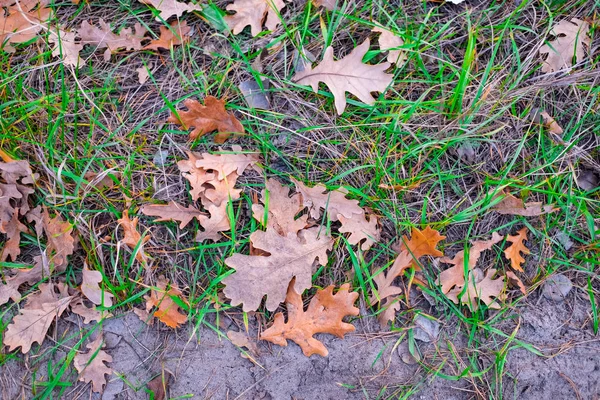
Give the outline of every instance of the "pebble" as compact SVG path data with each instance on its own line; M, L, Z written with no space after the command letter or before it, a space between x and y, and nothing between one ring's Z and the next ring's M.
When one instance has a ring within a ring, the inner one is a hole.
M542 294L547 299L555 301L563 301L571 290L573 286L572 282L565 276L560 274L549 277L544 284Z

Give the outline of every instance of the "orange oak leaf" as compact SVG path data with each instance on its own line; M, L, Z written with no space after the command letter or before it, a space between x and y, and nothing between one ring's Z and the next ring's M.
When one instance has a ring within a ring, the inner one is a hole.
M517 215L526 217L543 215L544 214L553 212L557 210L553 205L544 205L540 202L530 202L526 203L509 193L504 193L502 200L492 209L501 214Z
M256 231L250 235L250 240L254 248L264 251L270 255L244 255L237 253L225 260L225 264L234 269L234 273L224 278L222 282L226 285L223 292L231 301L231 305L243 304L243 310L247 312L257 310L264 296L267 295L266 308L270 311L275 311L280 303L284 301L289 282L295 277L294 287L296 291L301 292L312 287L312 268L316 259L320 265L325 266L328 260L327 251L331 249L333 242L320 228L311 228L282 236L274 230Z
M192 3L184 3L174 0L138 0L140 3L152 6L161 12L156 18L157 21L165 21L172 16L181 17L183 13L197 11L202 11L202 7L199 6Z
M306 311L304 311L302 297L294 290L294 280L289 285L286 298L286 305L288 317L284 323L284 316L281 312L276 314L273 325L263 332L260 338L281 346L287 346L287 340L292 340L300 346L305 356L309 357L315 353L324 357L328 355L328 350L321 342L313 337L316 333L328 333L341 338L346 334L354 331L355 327L351 324L343 322L344 316L359 316L359 309L353 306L358 297L358 292L349 292L350 288L349 284L342 285L335 295L333 294L334 286L330 286L317 292L311 300Z
M307 215L302 216L297 219L295 218L302 208L300 194L295 194L290 197L289 194L290 189L282 185L278 180L271 178L266 183L265 188L262 192L261 197L261 204L252 204L253 217L269 229L273 229L279 234L284 236L288 233L296 233L307 226Z
M169 50L171 47L185 43L189 39L189 35L191 31L191 27L188 26L186 21L178 22L180 21L173 21L169 27L160 26L160 36L158 39L154 39L143 49L152 50L164 49Z
M98 49L106 48L104 55L104 60L109 61L112 54L122 49L129 50L142 50L142 41L145 40L146 29L141 24L137 23L134 26L135 34L130 27L123 29L117 34L113 33L109 25L102 18L99 21L100 28L92 25L87 21L83 21L80 27L77 31L81 41L80 45L91 45Z
M468 256L468 262L465 263L465 251L463 250L457 253L453 259L446 257L441 258L439 262L451 264L454 266L441 272L438 278L438 282L441 286L441 290L445 294L449 293L452 288L456 286L462 288L465 283L465 269L469 271L473 270L483 251L491 249L493 245L498 243L503 240L503 236L499 235L497 232L493 232L492 239L485 241L475 241L469 249Z
M185 207L173 201L171 201L167 204L147 204L143 206L140 211L145 215L158 217L160 217L154 220L155 222L168 221L176 221L180 222L179 226L181 230L186 226L195 218L200 221L201 218L204 214L195 207L191 206Z
M250 25L252 36L257 36L262 30L263 22L268 30L273 31L280 24L279 13L285 6L284 0L237 0L225 8L229 11L235 11L234 15L226 15L224 19L234 35L240 34L246 26Z
M146 311L150 311L154 307L158 308L153 315L169 327L176 328L187 321L187 316L181 313L179 307L172 298L175 297L185 300L182 296L182 293L177 286L173 284L169 284L169 282L164 276L160 276L156 284L158 290L154 289L151 290L151 294L144 297L146 300Z
M496 270L492 268L488 270L485 276L480 269L476 268L469 272L469 278L467 287L463 293L464 286L457 286L446 294L448 298L457 304L466 304L471 311L476 311L479 306L479 300L488 306L488 308L498 309L501 307L496 300L504 300L504 296L503 292L505 287L504 280L500 277L493 280Z
M522 257L520 253L526 254L530 254L530 250L527 248L523 242L527 239L527 235L528 229L525 227L519 230L515 236L508 235L506 241L513 243L504 252L506 258L511 261L511 266L514 270L518 271L523 272L521 265L525 262L524 258Z
M373 105L375 101L370 92L384 92L392 82L393 75L383 72L391 66L387 62L376 65L363 64L362 60L369 49L370 42L367 38L362 44L354 48L350 54L338 61L333 60L333 47L328 47L320 64L313 68L309 64L303 71L296 73L293 78L294 82L301 85L310 85L314 92L318 92L319 83L324 82L329 88L333 95L338 116L344 112L346 105L346 97L345 92L349 92L355 95L360 100L369 105Z
M84 267L82 271L82 278L81 291L91 302L97 305L102 305L105 307L111 307L113 303L112 300L113 294L102 289L99 285L103 280L101 272L89 270L87 265L84 264Z
M178 125L182 125L185 129L194 128L190 133L190 139L195 139L216 130L219 132L215 137L215 143L224 143L231 133L244 133L244 129L240 121L236 119L234 115L225 111L225 100L219 100L212 96L206 96L204 105L197 101L192 99L188 99L184 100L184 104L188 111L184 111L180 110L170 116L167 121Z
M49 283L44 283L39 286L40 291L28 297L27 303L25 305L13 319L11 324L8 326L4 335L3 343L12 351L20 346L23 354L27 353L35 342L42 344L48 330L54 319L60 317L67 308L73 297L68 296L66 285L56 285ZM58 294L55 289L59 290Z
M79 380L87 383L92 382L92 390L95 392L102 393L103 389L107 382L105 375L111 375L113 370L105 364L113 361L112 357L101 348L104 347L103 337L100 333L97 338L85 346L90 350L86 353L78 353L73 360L73 364L79 375Z
M123 240L121 242L133 251L136 251L135 257L138 262L146 263L148 259L148 255L145 253L143 248L145 243L151 238L147 236L143 238L137 229L138 217L131 219L128 214L128 210L124 210L121 219L118 220L119 225L123 228L124 234Z

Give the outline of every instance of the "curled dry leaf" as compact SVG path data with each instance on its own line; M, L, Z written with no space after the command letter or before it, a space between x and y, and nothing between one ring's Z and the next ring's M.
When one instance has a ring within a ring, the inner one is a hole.
M104 60L109 61L112 53L122 49L129 50L142 50L142 42L147 31L141 24L137 23L134 26L134 31L129 28L122 29L119 34L113 33L109 25L101 18L99 21L100 28L92 25L87 21L83 21L80 28L78 30L78 34L81 39L81 45L89 44L101 49L106 48L104 55Z
M351 53L342 59L337 61L333 60L333 47L327 47L322 62L316 67L307 66L305 70L296 74L293 78L294 82L303 85L310 85L314 92L318 91L319 82L323 82L329 87L334 97L337 112L339 116L345 111L346 103L345 91L353 94L366 104L373 105L375 101L370 92L384 92L392 82L393 75L383 72L391 66L388 62L377 65L364 64L362 60L369 48L370 43L368 39L360 45L353 49Z
M314 354L328 356L328 350L321 342L312 336L318 333L329 333L341 338L346 334L354 331L355 327L351 324L342 322L345 316L359 316L359 309L353 306L358 297L358 293L349 291L351 285L347 284L342 285L335 295L333 294L334 286L330 286L317 292L312 299L306 311L304 311L303 302L301 296L294 288L294 280L289 285L286 298L286 305L288 317L285 323L283 313L277 313L272 326L263 332L260 338L282 346L287 346L287 340L292 340L300 346L304 354L308 357Z
M530 250L527 248L523 242L527 239L527 235L528 229L525 227L519 230L516 236L508 235L506 241L513 243L504 252L506 258L511 261L511 266L514 270L518 271L523 272L523 268L521 266L525 261L521 255L521 251L524 254L530 254Z
M469 278L466 290L462 287L456 287L447 294L448 298L457 304L466 304L471 311L476 311L479 306L479 300L488 306L488 308L499 309L500 307L497 300L504 300L504 296L503 292L505 286L504 281L501 276L493 280L496 270L492 268L488 270L485 276L480 269L476 268L469 272Z
M252 37L256 36L262 31L263 21L266 28L271 31L275 30L280 23L279 13L285 6L284 0L237 0L225 8L229 11L235 11L234 15L227 15L223 18L232 31L234 35L241 33L246 26L250 25Z
M573 65L573 61L574 55L578 63L582 61L585 55L584 45L589 47L591 43L589 35L590 26L587 22L574 18L571 21L563 20L553 27L551 33L556 36L554 40L552 40L540 47L539 54L548 56L543 63L541 70L546 73L557 71L563 69L570 69Z
M224 143L231 133L244 133L244 129L240 121L236 119L234 115L225 111L225 100L219 100L212 96L205 96L204 105L197 101L192 99L188 99L184 100L184 104L188 111L178 111L170 116L167 121L178 125L182 125L185 129L194 128L190 134L190 139L195 139L216 130L219 132L215 137L215 143Z
M184 3L174 0L138 0L140 3L152 6L161 12L156 18L156 21L165 21L172 16L181 17L183 13L197 11L202 11L202 7L199 6L192 3Z
M33 1L23 1L18 4L11 5L6 8L6 13L0 9L0 49L10 53L15 51L11 44L25 43L30 41L37 37L38 33L44 29L45 23L52 14L52 10L44 5ZM33 10L37 5L37 9Z
M187 321L187 316L181 313L179 307L172 298L176 297L184 301L186 300L182 297L182 293L177 286L173 284L169 284L169 282L164 276L160 276L157 282L156 286L158 290L152 288L150 295L145 295L146 305L146 311L150 311L154 307L158 308L153 315L169 327L176 328Z
M387 61L392 64L396 64L399 65L404 63L407 58L403 50L398 48L404 45L404 41L400 37L396 35L392 32L384 28L380 27L375 27L372 31L380 34L379 39L379 46L381 51L388 51Z
M3 343L12 351L20 346L23 354L27 353L34 343L42 344L48 330L54 319L60 317L66 309L73 298L68 295L67 288L64 284L56 285L49 283L44 283L39 286L40 291L30 296L25 305L13 319L11 324L8 326L4 335Z
M299 193L289 196L289 188L282 185L278 180L271 178L266 183L265 188L261 194L261 200L262 204L252 204L253 217L269 229L273 229L280 235L285 236L289 233L296 233L307 226L307 215L303 215L297 219L295 218L302 208L302 200Z
M42 217L43 226L47 239L46 254L50 261L50 266L61 272L65 270L68 264L67 257L73 254L74 248L74 239L72 235L73 227L70 223L63 220L58 212L54 218L50 218L48 211L44 206Z
M28 231L27 227L19 221L19 209L15 207L11 220L7 223L3 225L0 225L0 231L6 235L6 240L0 256L0 261L5 261L10 258L12 261L16 261L21 252L20 247L20 233Z
M282 236L274 230L256 231L250 235L250 240L254 248L261 250L270 255L264 256L260 255L250 256L237 253L224 261L228 266L235 269L234 273L224 278L222 282L226 285L223 292L231 301L231 305L243 304L243 310L247 312L257 310L264 296L267 295L266 308L270 311L275 311L280 303L284 301L289 282L295 277L294 287L297 292L301 292L312 287L312 268L316 259L319 264L325 266L327 262L327 251L331 249L333 242L317 227Z
M340 233L350 233L348 239L348 243L352 245L356 245L362 242L361 249L364 251L368 250L372 245L380 240L381 232L378 223L378 217L372 214L367 217L365 214L356 214L351 218L347 218L340 214L338 218L341 223L339 230Z
M128 214L128 210L124 210L121 219L118 220L119 225L123 228L124 233L124 237L121 242L133 251L136 251L135 257L138 262L146 263L148 259L148 255L145 253L143 248L145 243L151 238L147 237L142 238L141 234L137 231L137 224L139 219L136 217L131 219Z
M113 294L104 290L99 285L103 279L101 272L89 270L86 264L82 271L82 282L81 289L83 294L93 303L97 305L101 305L108 308L113 305Z
M311 188L306 186L301 182L291 178L295 184L297 190L302 196L302 202L303 206L309 209L310 216L318 221L322 214L321 209L325 209L331 221L338 221L338 215L342 215L347 218L353 218L354 216L364 214L364 210L359 205L357 200L346 199L347 191L341 187L335 190L329 191L323 184L318 184Z
M533 216L537 216L553 212L557 210L553 205L544 205L540 202L530 202L526 203L509 193L497 195L500 196L504 196L500 202L492 209L501 214L517 215L529 217Z
M546 128L551 132L557 135L561 135L563 134L563 130L560 126L550 114L543 110L540 114L543 120L543 123Z
M158 217L160 217L154 220L155 222L168 221L178 221L180 229L184 228L195 218L200 221L204 214L195 207L191 206L185 207L173 201L171 201L167 204L147 204L143 206L140 211L145 215Z
M496 244L503 240L503 236L499 235L497 232L493 232L491 240L483 241L475 241L469 249L468 257L468 261L465 263L465 251L463 250L459 252L451 259L447 257L440 258L440 262L445 263L452 264L453 266L441 272L438 278L438 282L441 286L441 290L445 294L449 293L452 288L457 287L461 288L464 287L465 281L465 270L470 271L474 269L483 251L490 250L494 244Z
M87 383L92 382L92 391L100 393L103 391L103 388L107 383L105 375L111 375L113 370L105 364L113 361L112 357L101 348L104 347L103 338L100 333L97 338L85 346L90 350L86 353L80 353L75 356L73 360L73 364L75 368L79 373L79 380Z
M180 21L173 21L169 27L160 26L160 35L158 39L154 39L143 49L152 50L164 49L169 50L171 47L185 43L189 39L189 35L191 31L191 27L188 26L186 21L178 22Z

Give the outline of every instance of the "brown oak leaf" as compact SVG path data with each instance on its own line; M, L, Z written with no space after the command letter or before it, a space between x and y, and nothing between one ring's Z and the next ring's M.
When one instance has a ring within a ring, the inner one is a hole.
M28 1L23 1L14 5L8 6L5 14L4 10L0 10L0 49L10 53L16 50L10 45L18 43L25 43L30 41L37 37L38 33L44 29L45 23L52 14L52 10L41 4L34 11L33 9L39 3Z
M140 3L152 6L161 12L156 18L157 21L165 21L172 16L181 17L183 13L197 11L202 11L202 7L199 6L192 3L184 3L174 0L138 0Z
M109 25L101 18L99 21L100 28L92 25L87 21L83 21L77 32L81 40L81 45L92 45L99 49L106 48L104 55L104 60L109 61L112 53L122 49L129 50L142 50L142 42L147 31L141 24L137 23L134 26L135 33L129 28L122 29L119 34L113 33Z
M585 55L584 44L589 48L591 41L589 34L590 27L588 23L573 17L571 21L563 20L553 27L551 33L556 36L555 39L540 47L539 52L542 55L548 55L542 65L542 72L548 73L564 69L570 69L573 65L574 56L578 62L582 62Z
M178 22L180 21L173 21L169 27L160 26L160 35L158 39L154 39L143 49L152 50L164 49L169 50L171 47L185 43L189 39L189 35L191 31L191 27L188 26L186 21Z
M128 210L124 210L121 219L118 220L119 225L123 228L124 234L123 240L121 242L127 246L131 250L136 252L135 257L138 262L146 263L148 259L148 255L144 251L144 244L151 238L147 236L143 238L137 229L138 217L131 219L128 214Z
M86 347L90 350L86 353L78 353L73 360L73 364L79 375L79 380L87 383L92 382L92 390L99 393L103 393L103 388L107 383L105 375L111 375L113 370L105 364L113 361L112 357L101 348L104 347L103 337L100 333L95 340L87 344Z
M372 247L372 245L380 240L381 232L378 223L378 218L376 215L372 214L367 217L365 214L356 214L351 218L347 218L340 214L338 218L341 223L339 230L340 233L350 233L348 239L348 243L352 245L356 245L362 242L361 249L365 251Z
M204 105L197 101L192 99L188 99L184 100L184 104L188 111L184 111L180 110L170 116L167 121L178 125L182 125L184 129L194 128L190 133L190 139L195 139L216 130L219 132L214 139L216 143L224 143L231 133L244 133L244 129L240 121L236 119L234 115L225 111L225 100L219 100L212 96L205 96Z
M218 173L217 179L222 180L224 179L234 172L241 176L245 170L250 167L255 165L259 161L258 154L254 153L244 153L241 146L237 145L233 145L231 151L225 151L219 148L219 152L215 154L203 153L201 158L196 161L196 167L214 171Z
M6 284L0 284L0 305L7 303L11 299L15 302L20 301L21 297L19 290L20 286L26 283L32 285L49 276L49 272L47 260L44 263L44 255L34 257L34 266L30 269L16 269L15 273L13 276L5 278Z
M200 221L204 214L195 207L191 206L185 207L173 201L171 201L167 204L147 204L143 206L140 211L145 215L158 217L160 217L154 220L155 222L168 221L176 221L180 222L179 226L181 230L186 226L195 218Z
M224 19L234 35L240 34L246 26L250 25L251 29L251 36L256 36L262 31L263 21L266 28L271 31L275 30L280 23L279 13L285 6L284 0L237 0L225 8L229 11L235 11L234 15L226 15Z
M326 210L328 216L331 221L337 221L340 214L347 218L353 218L354 216L364 214L364 210L359 205L358 200L351 200L346 198L347 190L342 187L329 191L323 184L318 184L311 188L306 186L301 182L291 178L291 180L295 183L297 191L302 195L302 205L309 209L310 216L318 221L322 214L321 209Z
M234 172L222 180L216 179L211 179L205 183L205 190L201 196L201 200L204 207L209 208L211 205L219 207L230 202L239 199L242 190L234 187L237 181L238 174Z
M295 277L295 290L301 292L312 287L312 270L314 262L318 260L319 264L325 266L328 260L327 251L331 249L333 242L320 228L311 228L282 236L274 230L256 231L250 235L251 246L270 254L266 256L260 255L244 255L237 253L225 260L225 264L234 269L234 273L224 278L222 282L226 285L223 292L231 301L231 305L243 304L243 310L247 312L257 310L264 296L267 295L266 308L270 311L274 311L285 298L289 282Z
M335 8L338 0L312 0L315 7L319 7L321 6L330 11L333 11Z
M103 280L101 272L89 270L87 265L84 265L82 272L82 278L81 291L92 303L106 307L111 307L113 304L112 298L114 297L113 294L102 289L99 285Z
M180 307L174 302L173 297L177 297L184 301L186 300L182 297L182 293L175 284L169 284L169 282L164 276L160 276L156 284L157 289L152 289L150 295L145 295L146 305L146 311L150 311L154 307L158 308L152 315L169 327L176 328L187 321L187 316L181 313L180 312Z
M499 196L503 196L501 201L494 206L493 210L501 214L516 215L529 217L532 216L537 216L553 212L557 210L553 205L544 205L540 202L530 202L526 203L509 193L497 195Z
M73 254L75 240L72 235L73 227L69 222L63 220L58 212L54 218L50 217L47 208L43 207L42 221L47 240L46 254L50 261L51 266L53 265L56 270L61 272L65 270L68 264L67 257Z
M200 218L200 224L204 230L197 232L195 240L198 242L202 242L206 240L211 240L216 242L222 238L220 232L230 231L231 225L227 210L227 203L223 202L218 206L210 203L207 207L210 217L203 215Z
M286 305L288 317L285 323L283 313L276 313L273 325L261 334L260 338L281 346L287 346L287 340L292 340L300 346L305 356L309 357L314 354L318 354L324 357L328 355L328 350L321 342L313 337L316 333L328 333L341 338L346 334L354 331L355 327L351 324L343 322L344 316L359 316L359 309L353 306L358 297L358 293L349 291L351 285L347 284L342 285L335 295L333 294L334 286L330 286L317 292L311 300L305 312L301 295L295 292L293 280L289 286L286 298Z
M13 319L11 324L8 326L4 335L3 343L12 351L20 346L23 354L27 353L35 342L41 345L48 330L54 319L60 317L73 298L67 294L66 286L61 286L48 283L44 283L39 286L40 291L28 297L27 303L25 305ZM54 290L59 289L59 294Z
M527 239L527 235L528 229L525 227L519 230L516 236L508 235L506 240L513 244L504 250L505 257L511 262L511 266L515 271L523 272L523 268L521 266L525 261L521 255L521 251L524 254L530 254L530 250L527 248L523 242Z
M346 97L345 92L349 92L368 105L373 105L375 101L370 92L384 92L392 82L393 75L383 72L391 66L387 62L376 65L363 64L362 60L369 48L370 42L367 38L362 44L353 49L351 53L336 62L333 58L333 47L327 47L322 62L314 68L309 65L302 71L293 76L293 81L298 84L311 86L314 92L318 92L319 83L324 82L329 88L333 95L338 116L344 112L346 105Z
M21 254L20 245L20 233L28 231L27 227L19 221L19 209L15 207L11 220L7 223L3 225L0 225L0 232L5 233L7 239L0 255L0 261L5 261L10 258L12 261L16 261L16 258Z
M190 194L194 201L198 200L202 195L206 189L205 184L209 181L216 179L215 173L196 166L196 162L203 157L199 154L188 151L188 160L180 160L177 164L180 171L182 172L182 176L189 181L191 187Z
M466 289L461 296L464 286L458 286L447 293L447 297L456 304L466 304L471 311L476 311L479 306L479 300L488 306L488 308L498 309L501 307L496 300L504 300L504 295L503 293L505 285L502 276L493 280L496 270L492 268L488 270L485 276L480 269L476 268L469 272L469 282Z
M289 188L281 184L278 180L271 178L266 183L265 188L261 194L261 204L252 204L253 217L269 229L273 229L279 234L284 236L290 233L296 233L307 226L307 220L308 216L304 215L296 219L296 215L301 211L302 207L300 194L296 194L289 196Z
M94 321L98 322L105 318L112 317L112 314L106 311L101 311L96 308L96 306L89 307L85 305L82 298L80 296L71 302L70 307L71 311L75 314L79 315L84 319L83 323L88 324Z
M379 46L381 51L385 51L389 50L387 61L392 64L403 64L407 58L403 50L399 49L398 48L404 45L403 40L392 32L384 28L380 27L375 27L372 31L380 34L379 39Z

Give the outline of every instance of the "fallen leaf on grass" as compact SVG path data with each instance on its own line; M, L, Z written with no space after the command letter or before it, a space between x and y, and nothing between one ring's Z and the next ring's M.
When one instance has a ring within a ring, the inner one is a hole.
M319 7L321 6L330 11L334 10L336 6L337 0L312 0L315 7Z
M186 12L198 11L202 11L202 7L191 3L186 4L175 0L138 0L140 3L152 6L161 12L156 18L156 21L165 21L172 16L180 17Z
M173 328L178 328L179 326L187 321L187 316L181 313L178 305L174 301L171 297L177 297L185 301L182 297L182 293L175 284L169 284L169 282L164 276L160 276L156 284L158 290L152 289L150 295L145 295L146 305L146 311L150 311L154 307L158 308L153 315L166 325Z
M342 339L346 333L353 332L356 328L351 324L342 322L345 316L359 316L359 309L353 306L358 297L358 293L349 291L351 285L347 284L342 285L335 295L333 294L334 286L330 286L325 289L317 291L305 312L301 296L294 288L294 281L292 281L287 291L286 304L288 317L286 323L282 312L275 314L273 325L262 333L260 338L281 346L287 346L287 340L292 340L300 346L304 354L308 357L314 354L318 354L324 357L328 355L328 350L321 342L312 336L318 333L330 333Z
M428 226L423 231L416 228L412 229L410 240L407 236L402 236L402 241L399 245L399 252L406 251L410 253L415 261L426 255L437 257L443 256L443 253L436 248L439 242L445 239L446 237L442 235L437 231ZM416 270L420 270L419 264L413 261L413 266Z
M52 49L52 56L60 58L65 65L70 65L77 68L81 68L85 65L82 61L79 54L82 49L85 46L76 39L77 33L60 29L49 31L48 41L54 45Z
M552 40L540 47L539 52L542 56L547 54L547 58L543 62L541 70L546 73L567 69L573 67L573 61L574 55L578 63L582 61L585 55L584 44L589 48L591 41L589 34L590 27L588 23L573 17L571 21L563 20L553 27L551 33L556 36L554 40Z
M223 18L235 36L243 31L246 26L250 25L251 29L251 36L256 36L262 31L263 21L267 29L271 31L275 30L280 23L279 13L285 5L284 0L237 0L232 4L229 5L225 8L229 11L235 11L234 15L227 15Z
M186 21L181 22L177 21L173 21L169 27L160 26L160 35L158 39L154 39L143 49L150 50L164 49L169 50L172 46L180 45L189 40L189 35L191 31L191 27L188 26Z
M258 347L256 342L249 337L247 333L240 331L231 331L231 330L227 332L227 336L234 345L240 348L245 347L250 354L241 353L241 357L252 360L252 357L256 357L259 353Z
M243 304L243 310L247 312L257 310L264 296L267 295L266 308L270 311L275 311L281 302L285 300L288 284L295 277L295 290L301 292L312 287L312 270L313 264L317 259L319 264L325 266L328 260L327 251L331 249L333 242L325 233L318 228L313 228L294 233L289 233L285 236L279 235L275 230L255 231L250 236L250 241L254 247L268 253L268 256L250 256L237 253L225 260L225 264L234 269L234 273L224 278L222 282L226 285L223 292L231 301L231 305Z
M338 221L338 215L342 215L347 218L352 218L356 215L364 214L364 210L359 205L357 200L346 199L347 191L342 187L330 191L322 184L318 184L311 188L305 185L301 182L291 178L291 180L295 183L297 191L302 195L302 205L309 209L310 216L315 220L319 220L322 214L321 209L325 209L331 221Z
M101 18L99 21L100 28L92 25L87 21L83 21L80 28L78 30L78 34L81 39L81 45L89 44L101 49L106 48L104 55L104 60L109 61L112 53L122 49L129 50L142 50L142 42L147 31L141 24L137 23L134 26L135 34L131 28L122 29L119 34L113 33L109 25Z
M3 343L10 348L8 351L13 351L20 346L23 354L27 353L35 342L42 344L48 330L54 319L60 317L66 309L73 298L67 295L67 288L63 285L56 285L49 283L44 283L39 286L40 291L30 295L25 305L13 319L11 324L7 327L4 337ZM55 292L55 288L59 290L59 293Z
M546 128L551 132L558 135L562 135L563 134L563 130L560 126L550 114L543 110L540 114L543 120L543 123Z
M511 262L511 266L515 271L523 272L523 268L521 266L525 261L520 253L526 254L530 254L530 250L527 248L523 242L527 239L527 235L528 229L525 227L519 230L516 236L508 235L506 240L513 244L504 250L505 257Z
M97 338L86 346L90 350L86 353L78 353L73 360L73 365L79 373L79 380L87 383L92 382L92 390L95 392L101 393L107 382L105 375L111 375L113 370L105 364L113 361L112 357L107 353L101 349L104 345L102 336L100 333Z
M218 206L213 204L208 205L207 208L210 216L201 215L199 220L201 225L204 230L202 231L198 231L195 238L195 241L200 242L207 240L211 240L215 242L219 241L221 238L220 232L230 231L231 225L227 210L227 203L225 202Z
M136 69L136 71L138 75L138 82L143 85L148 79L150 77L148 69L146 66L142 66L142 67Z
M366 104L373 105L375 101L370 92L383 92L392 82L393 75L383 72L391 65L387 62L377 65L364 64L362 60L369 48L370 42L368 39L339 61L333 61L333 47L327 47L322 62L314 68L307 66L305 70L296 74L293 78L295 83L303 85L310 85L314 92L318 92L319 83L323 82L329 87L334 97L337 112L339 116L344 112L346 105L345 91L353 94Z
M392 32L384 28L380 27L375 27L372 31L380 34L379 39L379 46L381 51L385 51L389 50L387 61L390 63L399 65L406 61L406 56L403 50L398 48L404 45L403 40Z
M342 225L339 229L339 233L350 233L348 239L348 243L352 245L356 245L362 242L361 249L364 251L368 250L372 245L380 240L381 232L378 223L378 217L372 214L367 217L365 214L354 215L352 218L347 218L340 214L338 218Z
M46 254L50 261L51 266L53 265L56 270L60 272L65 270L68 264L67 257L73 254L74 248L74 239L72 235L73 227L69 222L63 220L58 212L54 218L50 218L48 211L44 206L42 217L43 226L47 239Z
M295 220L295 216L302 210L302 201L300 194L296 193L290 197L289 194L290 189L282 185L278 180L271 178L266 183L265 188L261 194L261 200L262 204L252 204L253 217L269 229L273 229L280 235L285 236L289 233L296 233L307 226L307 215L302 216Z
M178 221L180 229L184 228L195 218L200 221L201 218L204 214L195 207L191 206L185 207L173 201L171 201L167 204L147 204L143 206L140 211L147 216L154 216L159 218L155 219L154 222L169 221Z
M81 289L83 294L93 303L97 305L101 305L108 308L112 306L113 302L112 303L113 294L102 289L99 285L103 280L101 272L89 270L86 264L82 271L82 282Z
M496 300L504 300L503 290L505 285L502 276L493 280L496 270L492 268L488 270L485 276L481 270L477 268L469 272L469 278L467 288L462 295L463 287L456 287L446 294L448 298L457 304L466 304L471 311L476 311L479 306L479 300L488 306L488 308L498 309L501 307Z
M521 280L514 272L510 271L506 271L505 275L508 280L508 282L515 286L517 286L522 293L523 295L527 295L526 287L525 286Z
M194 128L190 134L190 139L195 139L216 130L219 132L214 139L216 143L224 143L231 133L244 133L244 129L241 123L232 114L227 112L225 108L225 101L216 98L212 96L205 96L204 106L198 101L191 99L184 100L184 104L188 111L184 111L180 110L170 116L167 121L178 125L182 125L185 129Z
M118 220L119 225L123 228L124 236L121 242L127 246L130 250L134 251L137 249L135 256L136 260L143 263L146 263L148 259L148 255L144 251L144 244L151 238L147 236L143 238L137 229L138 217L131 219L128 214L128 210L124 210L121 219Z
M30 41L37 37L38 33L44 29L45 23L52 14L52 10L36 2L24 1L19 4L8 6L5 11L0 9L0 49L12 53L16 50L10 45L20 43L25 43ZM36 10L32 9L38 6Z
M218 154L203 153L201 158L197 159L195 163L196 167L202 168L206 170L213 170L218 172L217 180L222 180L229 176L232 172L236 172L238 175L242 175L247 168L254 165L258 162L258 155L255 153L244 154L241 146L233 145L231 152L226 152L221 149Z
M21 299L21 295L19 291L20 286L26 283L32 285L39 282L45 276L49 276L49 272L47 262L45 269L44 266L43 256L36 256L34 259L34 266L30 269L16 269L14 275L10 277L5 277L6 284L0 284L0 305L7 303L11 299L15 302L19 302Z
M215 206L219 207L232 201L239 200L242 189L236 189L235 186L238 175L234 171L222 180L216 179L211 179L205 183L205 189L201 199L203 206L207 208L211 206Z
M557 210L553 205L544 205L540 202L530 202L526 203L509 193L504 193L502 200L492 209L501 214L517 215L526 217L543 215L544 214L553 212ZM497 195L502 197L502 194Z
M187 152L189 160L180 160L177 164L179 169L182 173L182 176L189 181L191 187L190 194L192 196L192 200L196 201L200 198L206 189L205 184L209 181L215 179L215 173L196 166L196 162L202 158L202 155L192 152Z
M82 298L80 296L71 302L70 307L71 311L75 314L79 315L84 319L83 323L88 324L94 321L98 322L105 318L112 317L112 314L106 311L101 311L96 308L96 306L90 307L85 305Z
M7 223L3 225L0 225L0 231L6 235L6 240L0 256L0 261L5 261L10 258L14 262L21 253L20 246L20 233L28 231L27 227L19 221L19 209L15 207L11 220Z

